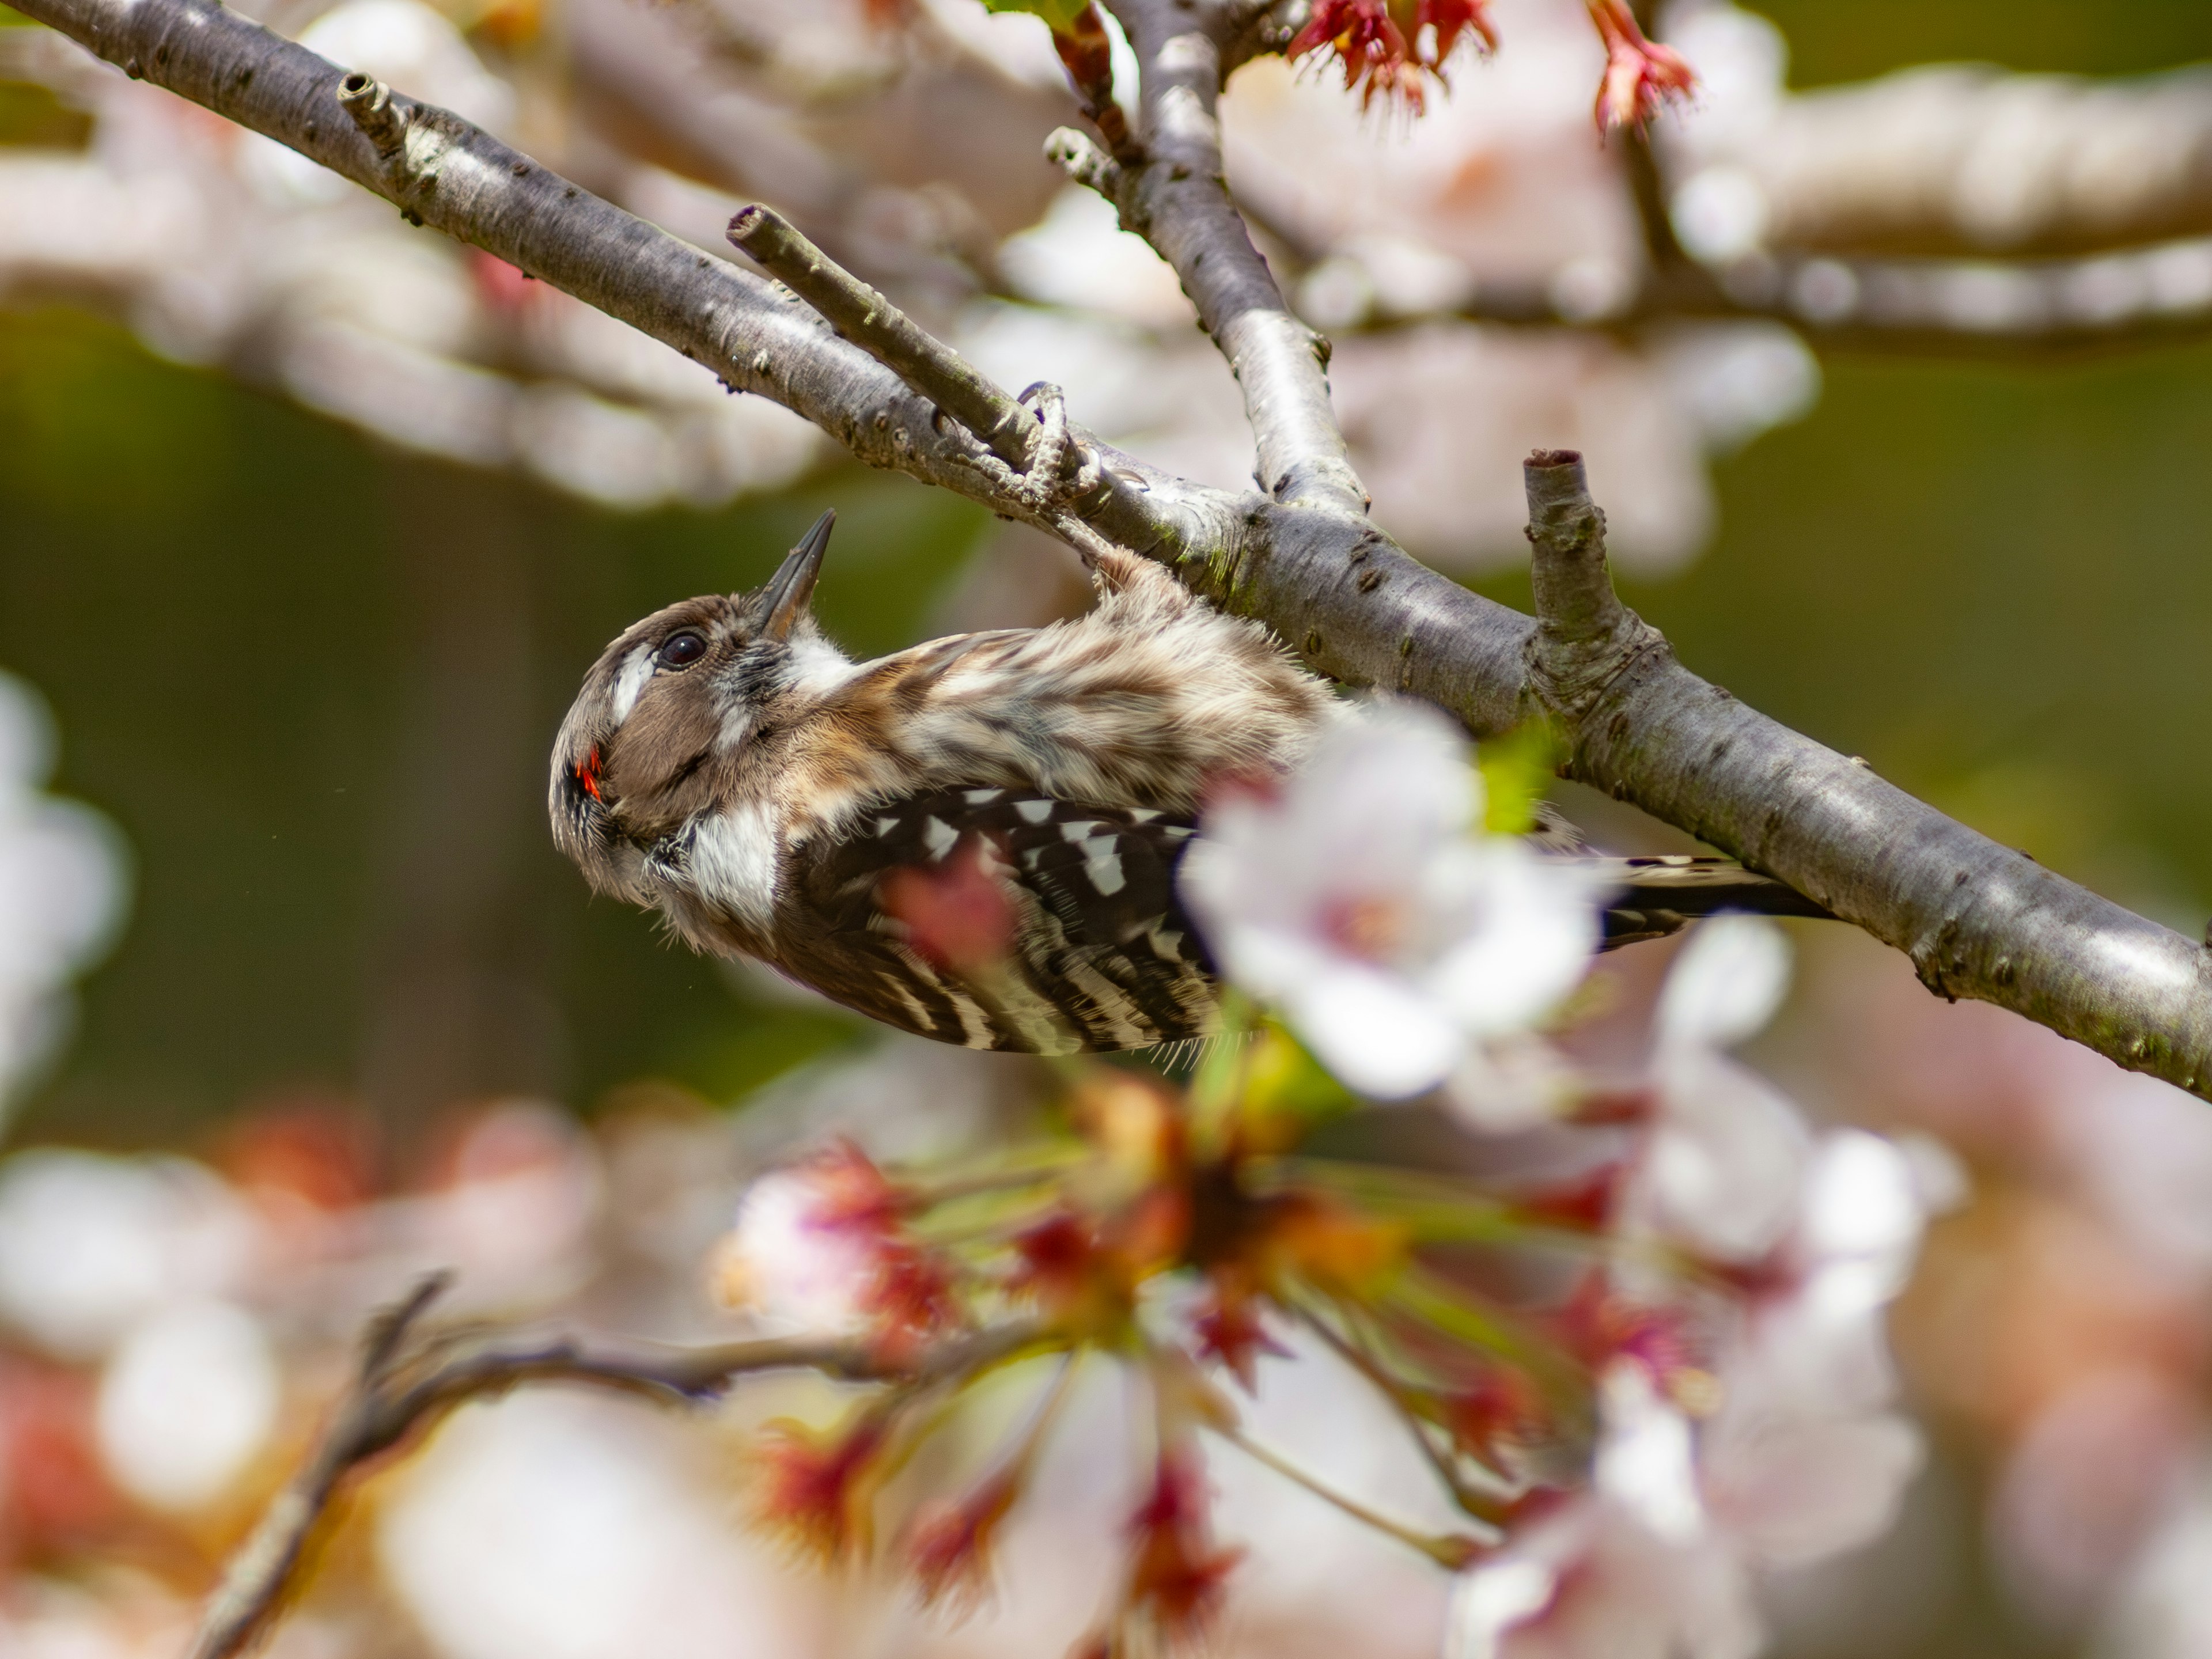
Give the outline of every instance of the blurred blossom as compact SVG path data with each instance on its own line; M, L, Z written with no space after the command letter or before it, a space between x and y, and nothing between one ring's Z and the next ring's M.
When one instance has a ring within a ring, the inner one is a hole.
M900 1222L902 1197L858 1148L842 1142L753 1182L738 1206L735 1229L719 1249L715 1267L718 1292L731 1305L753 1309L775 1326L812 1336L871 1334L884 1342L902 1343L930 1334L950 1321L949 1282L944 1266L904 1237Z
M1615 556L1631 568L1679 566L1711 532L1706 459L1804 410L1818 374L1796 337L1773 325L1711 324L1663 338L1485 327L1451 316L1485 284L1547 295L1572 319L1602 323L1634 297L1647 261L1619 158L1590 130L1591 89L1609 77L1638 106L1675 72L1668 52L1583 0L1332 0L1308 21L1305 64L1265 58L1240 69L1220 106L1229 176L1276 240L1299 306L1337 338L1332 385L1379 520L1431 561L1463 566L1522 557L1519 456L1534 446L1579 447L1608 481ZM625 207L724 258L723 226L739 201L767 198L1007 384L1062 383L1078 419L1155 461L1228 489L1247 487L1253 455L1235 384L1167 267L1096 198L1028 163L1047 131L1075 114L1048 31L1036 16L990 13L976 0L927 0L890 31L866 27L858 6L753 0L641 13L614 0L576 0L552 48L485 13L470 34L419 0L348 0L305 26L306 45L511 137ZM17 65L94 116L94 140L82 155L0 150L0 289L76 295L116 306L157 351L268 379L302 403L401 445L483 466L514 468L611 507L713 503L789 483L830 451L808 423L609 318L403 223L387 205L269 140L234 132L166 94L104 72L56 38ZM1711 88L1694 119L1709 134L1778 92L1732 7L1674 8L1663 32ZM1753 173L1709 144L1691 157L1674 211L1693 250L1754 250L1765 223ZM1328 58L1371 94L1424 103L1419 119L1386 119L1315 64ZM1125 42L1112 33L1124 96L1135 81Z
M1253 1650L1433 1654L1443 1620L1449 1583L1427 1563L1307 1492L1292 1487L1235 1448L1208 1449L1208 1468L1220 1492L1216 1515L1222 1534L1247 1548L1237 1581L1233 1620ZM1306 1328L1286 1327L1281 1352L1261 1358L1245 1425L1256 1438L1273 1448L1296 1447L1304 1465L1328 1484L1408 1523L1443 1532L1455 1522L1452 1507L1381 1395Z
M817 1160L764 1176L750 1186L738 1209L735 1228L716 1255L716 1289L723 1300L733 1306L750 1307L775 1323L805 1332L829 1334L851 1334L865 1323L864 1301L874 1279L881 1237L880 1217L868 1212L884 1200L879 1197L864 1201L857 1212L846 1188L870 1178L848 1164Z
M736 1528L726 1497L702 1475L699 1443L678 1425L638 1407L568 1394L538 1393L464 1411L400 1476L376 1516L376 1553L394 1593L443 1659L605 1659L650 1653L656 1659L779 1659L812 1650L803 1601L789 1591L773 1556Z
M454 1296L462 1306L495 1307L549 1301L570 1291L592 1271L592 1231L600 1213L601 1180L595 1151L571 1116L544 1103L507 1100L463 1117L433 1172L429 1190L378 1206L374 1231L383 1250L372 1269L373 1295L394 1295L406 1280L426 1269L449 1268L458 1276Z
M2105 1366L2069 1389L2034 1419L2006 1462L1991 1495L1989 1528L2006 1585L2023 1607L2058 1628L2077 1626L2123 1578L2140 1553L2167 1547L2177 1520L2187 1512L2194 1474L2209 1442L2200 1403L2179 1381L2152 1368L2122 1362ZM2199 1557L2198 1571L2212 1568L2212 1556Z
M1308 764L1270 793L1231 788L1211 807L1182 867L1182 891L1230 981L1274 1005L1322 1061L1352 1087L1379 1098L1406 1098L1442 1083L1475 1042L1522 1030L1547 1012L1579 981L1597 940L1596 891L1581 871L1543 860L1518 838L1480 833L1481 783L1465 741L1443 715L1423 706L1381 702L1345 718L1323 738Z
M1917 1433L1900 1418L1768 1414L1751 1374L1723 1364L1722 1415L1701 1427L1659 1391L1644 1367L1624 1359L1607 1370L1601 1392L1602 1421L1591 1492L1551 1510L1538 1509L1505 1550L1478 1565L1462 1580L1455 1597L1449 1659L1750 1659L1765 1643L1753 1591L1756 1571L1814 1561L1866 1543L1887 1528L1922 1457Z
M2172 1466L2167 1473L2186 1490L2186 1500L2176 1506L2142 1552L2118 1595L2092 1650L2104 1659L2196 1659L2212 1650L2212 1595L2207 1593L2208 1571L2212 1569L2212 1466L2200 1460Z
M66 983L103 955L123 917L127 895L126 861L120 838L106 821L82 806L41 793L53 764L55 738L45 707L30 686L0 672L0 1122L13 1088L50 1055L66 1030L72 1010Z
M143 1320L181 1299L225 1293L240 1285L254 1263L258 1240L252 1218L225 1186L202 1166L176 1158L127 1159L72 1151L38 1150L17 1154L0 1167L0 1316L49 1353L73 1359L95 1358Z
M1508 1549L1479 1565L1462 1580L1455 1598L1446 1659L1749 1659L1761 1644L1744 1567L1708 1521L1694 1482L1690 1425L1678 1409L1658 1396L1641 1367L1623 1363L1607 1374L1595 1490L1531 1523Z
M1809 1137L1794 1107L1770 1085L1722 1052L1763 1028L1783 999L1789 976L1788 940L1774 923L1746 916L1724 915L1700 925L1678 955L1661 998L1652 1073L1659 1103L1650 1146L1626 1201L1648 1225L1726 1261L1748 1261L1761 1256L1778 1242L1789 1224L1808 1156Z
M9 1586L10 1593L0 1604L0 1651L11 1659L168 1659L183 1650L190 1635L191 1610L174 1595L138 1573L124 1572L111 1576L96 1589L51 1577L21 1577ZM271 1659L323 1659L287 1642L271 1653Z
M97 1409L98 1444L118 1486L154 1507L179 1510L195 1510L227 1492L268 1442L275 1425L282 1393L276 1355L256 1319L234 1304L188 1301L160 1312L135 1328L112 1355L101 1376Z
M90 1379L71 1370L0 1352L0 1573L21 1559L36 1559L98 1540L124 1509L95 1446L94 1393ZM4 1578L0 1578L0 1613L8 1605Z

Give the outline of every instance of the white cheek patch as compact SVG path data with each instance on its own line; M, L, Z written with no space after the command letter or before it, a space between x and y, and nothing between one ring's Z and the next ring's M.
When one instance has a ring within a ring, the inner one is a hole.
M817 636L793 639L790 645L790 688L810 696L827 696L852 678L858 669L836 647Z
M653 647L641 644L624 660L617 678L612 697L611 712L614 723L618 727L634 710L642 691L653 673Z
M757 722L754 711L744 703L732 702L724 710L716 739L717 748L725 754L736 754L750 738Z
M781 848L779 837L767 811L760 806L744 806L702 817L693 834L686 869L687 884L700 898L716 905L757 930L766 931L774 919Z

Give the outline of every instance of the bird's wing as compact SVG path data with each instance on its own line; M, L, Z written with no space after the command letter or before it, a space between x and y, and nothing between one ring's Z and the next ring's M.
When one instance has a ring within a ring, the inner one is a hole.
M793 908L781 927L787 971L860 1011L921 1035L976 1048L1050 1054L1132 1049L1209 1035L1218 1028L1218 990L1211 964L1175 893L1174 870L1194 826L1187 816L1070 802L1018 790L974 787L907 797L869 808L842 839L802 847L788 856Z
M1218 1029L1218 988L1212 963L1176 891L1175 872L1195 826L1188 815L1075 803L1022 790L977 787L908 796L869 807L843 837L807 843L786 856L792 903L779 927L784 970L860 1012L917 1034L973 1048L1047 1054L1133 1049L1210 1035ZM1607 878L1601 949L1667 936L1699 917L1727 910L1825 918L1830 913L1784 884L1723 858L1600 855L1556 816L1531 838L1549 854L1591 866Z

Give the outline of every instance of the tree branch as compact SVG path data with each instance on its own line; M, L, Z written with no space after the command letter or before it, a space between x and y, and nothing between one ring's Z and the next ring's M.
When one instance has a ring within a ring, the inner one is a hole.
M1732 851L1909 955L1932 992L1995 1000L2121 1061L2204 1094L2212 1078L2212 951L2085 890L1936 811L1848 759L1747 708L1681 665L1660 635L1613 599L1603 562L1602 516L1589 498L1580 457L1563 451L1532 456L1527 469L1541 623L1529 640L1530 700L1557 722L1571 744L1570 772Z
M915 1387L982 1369L1017 1354L1036 1340L1032 1328L1014 1325L943 1345L913 1363L893 1365L864 1343L793 1340L760 1341L628 1354L587 1354L566 1340L517 1350L459 1348L449 1340L413 1341L417 1325L451 1279L443 1273L428 1276L402 1302L374 1318L366 1332L355 1380L309 1461L272 1502L230 1564L204 1612L187 1659L230 1659L252 1645L294 1589L303 1554L341 1490L362 1467L468 1401L504 1393L525 1382L575 1382L682 1406L712 1400L744 1376L770 1370L803 1369L851 1382L900 1382Z
M397 94L355 92L376 140L338 104L339 69L208 0L15 0L17 8L126 68L311 156L415 215L559 287L811 419L871 465L895 468L1085 544L1099 537L1158 559L1224 609L1266 621L1319 672L1433 701L1482 735L1502 732L1539 708L1569 726L1577 774L1742 858L1911 954L1933 988L2010 1006L2136 1068L2212 1097L2212 1011L2204 951L1977 836L1828 750L1747 710L1681 668L1665 647L1569 664L1527 618L1424 568L1361 516L1310 334L1297 351L1249 354L1239 365L1279 498L1195 486L1070 428L1067 440L1100 461L1097 486L1062 505L1026 498L1007 464L789 294L617 210L447 112ZM1291 319L1215 175L1182 178L1155 152L1121 196L1158 204L1186 258L1185 282L1253 339L1288 342ZM1154 83L1146 97L1205 142L1222 53L1208 35L1162 33L1172 0L1126 0L1154 64L1183 52L1206 71Z
M2212 231L2212 73L2201 67L2122 81L2010 73L1978 65L1920 66L1868 82L1784 96L1764 118L1694 126L1662 148L1678 181L1693 168L1727 167L1758 191L1770 246L1809 251L1847 249L1927 254L2082 253Z
M842 270L771 209L753 204L741 210L730 222L727 238L805 301L847 339L860 346L900 377L917 395L933 401L1017 471L1028 468L1038 419L954 351L915 323L877 290Z
M1615 308L1596 314L1575 307L1552 283L1537 279L1476 279L1444 310L1373 310L1339 328L1373 332L1443 319L1509 326L1632 331L1671 321L1759 319L1782 322L1823 349L1895 355L2005 359L2146 349L2202 338L2212 331L2212 239L2196 239L2083 258L1881 258L1820 254L1756 254L1716 270L1683 258L1655 265ZM1270 225L1267 228L1309 268L1331 256Z
M1258 483L1276 501L1364 515L1368 497L1353 469L1331 403L1325 371L1328 343L1290 310L1227 191L1217 115L1218 92L1252 9L1212 0L1105 0L1132 44L1140 65L1141 160L1109 173L1088 164L1074 171L1082 183L1109 179L1122 224L1150 242L1171 266L1238 380L1255 441ZM1069 149L1054 135L1054 154Z

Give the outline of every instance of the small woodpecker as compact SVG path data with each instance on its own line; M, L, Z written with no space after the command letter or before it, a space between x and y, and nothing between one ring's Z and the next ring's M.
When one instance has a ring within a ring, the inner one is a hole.
M698 951L756 959L846 1006L912 1033L973 1048L1048 1054L1134 1049L1211 1034L1219 1028L1219 987L1205 945L1177 897L1174 873L1208 791L1231 781L1263 786L1298 766L1340 703L1256 623L1217 612L1152 562L1115 550L1096 559L1097 605L1083 616L1042 628L953 635L870 662L853 663L823 635L809 608L836 515L826 512L760 591L687 599L628 629L597 660L560 730L549 801L555 838L596 890L654 910ZM1826 915L1790 889L1723 859L1604 859L1619 890L1605 920L1607 945L1658 936L1720 908ZM1538 842L1562 856L1595 857L1555 813L1539 826Z

